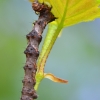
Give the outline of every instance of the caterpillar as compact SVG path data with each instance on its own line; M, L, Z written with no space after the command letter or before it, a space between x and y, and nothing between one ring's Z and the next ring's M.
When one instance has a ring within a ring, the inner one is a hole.
M32 8L34 11L39 13L39 17L37 21L35 21L32 31L27 34L26 37L28 41L28 46L27 46L25 51L24 52L25 56L26 54L26 62L24 67L25 75L23 80L22 81L23 85L21 99L19 100L32 100L37 99L38 96L37 95L36 90L35 92L34 87L36 83L35 77L37 69L37 65L36 64L39 54L38 48L40 43L42 39L42 35L43 31L48 23L53 21L57 18L51 13L51 7L48 7L46 4L42 3L37 2L39 1L34 1L32 4Z

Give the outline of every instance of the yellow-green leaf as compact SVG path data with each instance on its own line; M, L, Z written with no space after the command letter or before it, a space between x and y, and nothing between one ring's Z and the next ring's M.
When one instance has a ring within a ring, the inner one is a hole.
M100 18L100 0L38 0L38 1L46 3L50 3L48 4L52 5L52 12L58 19L56 20L59 26L60 23L62 23L62 27L64 27L72 25L80 22L94 20L96 18ZM30 0L31 2L35 0Z
M49 27L48 32L46 35L40 55L37 63L38 70L36 74L36 84L35 89L37 89L40 82L43 78L48 78L55 82L60 82L65 83L63 82L67 83L67 81L65 80L60 79L49 73L50 74L44 74L44 67L48 56L58 36L61 31L64 27L70 26L74 24L76 24L82 22L89 21L93 20L97 18L100 18L100 0L37 0L42 3L43 3L43 2L47 4L52 6L52 12L58 19L57 18L54 22L50 23ZM36 0L31 0L29 1L33 2Z

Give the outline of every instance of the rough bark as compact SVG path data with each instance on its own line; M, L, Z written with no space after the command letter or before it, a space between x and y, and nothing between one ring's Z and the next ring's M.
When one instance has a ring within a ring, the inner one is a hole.
M42 35L43 31L48 23L54 20L55 20L55 19L54 15L50 12L51 10L51 8L44 4L42 4L38 2L33 2L32 5L32 7L34 11L39 13L39 17L37 21L34 24L34 26L32 30L29 34L26 35L26 37L28 41L28 45L25 51L24 52L26 55L26 62L24 67L25 73L25 74L24 78L22 82L23 82L22 95L20 100L32 100L37 99L38 96L37 95L36 90L35 92L34 87L36 83L35 77L37 69L37 65L36 64L39 54L38 48L40 43L42 39Z

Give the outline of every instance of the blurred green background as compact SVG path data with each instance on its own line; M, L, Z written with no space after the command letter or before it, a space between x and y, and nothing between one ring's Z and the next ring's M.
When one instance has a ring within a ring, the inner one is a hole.
M68 80L69 81L68 85L64 84L55 83L47 79L44 79L41 83L39 87L38 92L39 97L38 100L100 100L100 19L96 19L96 20L91 22L78 24L64 29L62 36L58 38L51 52L45 67L45 72L50 72L56 75L57 76ZM21 93L22 84L22 80L24 76L24 72L23 67L25 63L25 56L23 53L26 47L27 43L25 35L29 33L32 29L32 23L37 19L37 15L35 15L28 0L0 0L0 100L19 100ZM47 30L47 29L47 27L44 33L43 36L44 38ZM40 48L41 50L41 45Z

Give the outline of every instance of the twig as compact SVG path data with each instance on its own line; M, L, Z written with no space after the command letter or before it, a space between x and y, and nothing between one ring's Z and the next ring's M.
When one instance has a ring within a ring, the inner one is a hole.
M28 41L28 45L25 51L24 52L26 55L26 63L24 67L25 73L25 74L24 78L22 82L23 82L22 95L20 100L33 100L37 98L38 97L35 90L34 91L34 87L36 83L35 77L37 69L37 65L36 64L39 54L38 48L40 43L42 39L42 35L43 31L48 23L55 20L55 19L54 15L50 12L51 10L51 8L44 4L42 4L37 1L36 1L32 3L32 7L35 12L39 12L39 16L38 20L34 23L34 26L31 32L27 35L26 36L26 37Z

